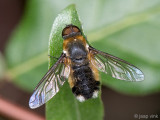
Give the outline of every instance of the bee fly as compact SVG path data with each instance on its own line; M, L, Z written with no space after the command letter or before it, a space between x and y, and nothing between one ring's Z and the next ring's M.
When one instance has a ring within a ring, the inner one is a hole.
M82 32L81 31L77 26L72 25L68 25L63 29L62 34L62 36L64 40L63 43L63 52L56 63L51 67L41 80L35 89L29 101L29 106L33 109L38 107L42 105L52 98L59 90L60 86L62 86L66 80L67 78L73 93L80 102L82 102L88 99L92 98L96 98L98 95L99 88L100 84L98 70L110 75L114 78L122 80L131 81L141 81L145 78L144 77L143 73L138 68L131 64L119 58L103 52L96 49L87 44L85 37L82 36Z

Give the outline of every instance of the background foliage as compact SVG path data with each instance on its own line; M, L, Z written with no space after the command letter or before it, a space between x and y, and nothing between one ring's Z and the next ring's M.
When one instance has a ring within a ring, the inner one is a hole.
M5 74L10 77L16 85L24 89L31 92L47 70L47 55L48 43L49 35L53 21L61 10L67 6L72 3L76 3L77 10L82 22L83 28L90 44L94 47L105 52L107 52L123 59L137 66L143 71L145 75L145 79L143 82L133 83L126 82L114 79L109 76L102 74L102 79L103 85L106 85L120 92L127 94L140 95L148 94L160 91L160 56L159 52L160 36L159 32L160 26L160 1L158 0L150 1L152 0L125 0L121 1L115 0L87 0L89 1L81 0L82 1L68 0L57 1L49 0L44 1L42 0L29 0L27 3L26 10L22 20L14 32L8 45L6 51L6 61L8 66L8 70Z

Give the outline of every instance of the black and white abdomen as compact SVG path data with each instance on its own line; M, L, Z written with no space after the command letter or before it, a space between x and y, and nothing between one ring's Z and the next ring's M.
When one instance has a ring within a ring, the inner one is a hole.
M98 96L99 86L100 85L99 81L96 81L93 75L92 71L88 65L84 66L80 66L79 68L73 69L74 70L73 75L76 82L75 83L73 89L72 87L72 92L76 95L78 100L81 102L82 102L87 99L92 98L96 98Z
M72 66L71 67L73 72L72 73L72 82L73 80L72 92L76 95L78 100L81 102L82 102L87 99L92 98L96 98L98 95L99 88L100 82L96 80L95 79L94 74L91 68L90 67L89 59L87 57L88 53L84 45L80 42L76 41L69 44L68 48L69 56L71 60L72 64L71 64Z

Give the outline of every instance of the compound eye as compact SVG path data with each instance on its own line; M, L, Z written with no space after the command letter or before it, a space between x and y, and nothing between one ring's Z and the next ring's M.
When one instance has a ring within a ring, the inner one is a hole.
M74 36L80 34L81 34L81 33L80 29L76 26L72 25L68 25L63 29L62 33L62 37L65 38L72 36Z
M62 33L62 36L69 35L71 32L72 34L71 28L70 27L66 27L66 29L65 27Z
M79 28L75 26L72 27L73 31L73 32L78 33L76 32L80 32Z

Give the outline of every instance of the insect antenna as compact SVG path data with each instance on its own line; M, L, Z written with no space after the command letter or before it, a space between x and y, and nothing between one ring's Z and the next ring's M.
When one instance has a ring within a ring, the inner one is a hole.
M50 57L58 60L58 58L50 55L47 55Z

